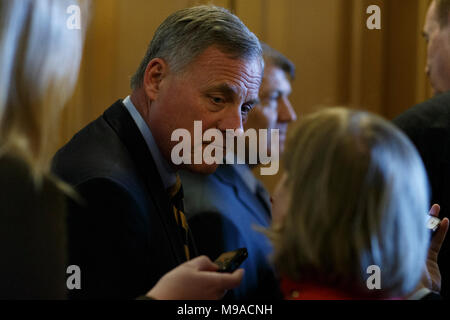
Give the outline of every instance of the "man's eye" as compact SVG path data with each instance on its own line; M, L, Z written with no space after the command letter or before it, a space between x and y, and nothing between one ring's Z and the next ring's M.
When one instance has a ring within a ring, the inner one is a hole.
M253 106L248 104L244 105L241 108L241 113L245 115L246 115L252 110Z
M212 101L216 104L221 104L225 102L226 101L222 98L218 97L211 97Z

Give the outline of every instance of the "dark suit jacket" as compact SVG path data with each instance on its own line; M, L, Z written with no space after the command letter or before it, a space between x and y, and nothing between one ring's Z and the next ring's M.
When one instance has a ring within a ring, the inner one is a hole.
M234 250L245 246L248 251L248 257L241 266L245 271L244 277L239 287L230 291L226 298L239 300L248 299L270 299L281 298L277 280L269 259L272 249L270 242L264 234L254 229L255 226L268 227L271 221L270 200L264 201L255 195L247 186L232 165L220 165L214 174L208 175L199 175L184 171L180 173L181 178L185 192L185 208L190 227L193 231L199 253L204 254L215 260L221 253Z
M82 289L70 291L70 298L134 298L147 292L167 272L186 260L181 237L170 207L168 197L150 152L140 132L120 99L103 113L104 114L77 133L54 157L53 171L64 180L73 185L85 201L83 204L72 202L69 208L69 262L81 267Z
M450 92L435 97L425 102L413 107L392 121L406 133L415 145L421 155L427 171L431 187L432 195L432 203L438 203L441 207L440 218L449 217L450 211ZM438 261L442 276L442 287L441 294L446 298L450 298L450 237L447 235L441 250Z

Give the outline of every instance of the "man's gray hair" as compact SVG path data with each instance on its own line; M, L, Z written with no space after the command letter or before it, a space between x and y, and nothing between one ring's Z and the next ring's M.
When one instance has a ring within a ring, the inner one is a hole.
M285 56L282 53L271 47L267 44L261 41L261 45L263 52L263 57L266 65L271 64L287 73L293 81L295 78L295 73L296 69L294 63L292 62Z
M169 16L158 28L138 69L131 79L131 88L136 89L141 87L148 63L155 58L162 58L168 63L172 72L181 72L195 58L210 46L215 46L224 53L235 59L260 59L263 65L261 46L258 39L243 23L239 18L223 8L210 5L203 5L180 10Z

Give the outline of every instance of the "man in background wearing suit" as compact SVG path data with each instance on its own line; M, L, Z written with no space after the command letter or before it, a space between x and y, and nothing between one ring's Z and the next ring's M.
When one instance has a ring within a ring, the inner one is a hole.
M245 164L221 164L214 174L207 176L184 171L180 174L185 190L186 200L185 205L189 223L193 231L200 253L208 256L212 259L216 259L221 252L234 250L243 247L248 248L248 257L242 265L245 271L243 281L239 287L230 291L226 298L233 299L278 298L278 283L268 259L272 249L267 238L260 232L255 230L253 226L268 227L271 222L271 207L270 198L262 183L253 174L249 165ZM296 119L296 114L288 98L291 92L290 81L294 78L295 68L293 64L279 52L262 43L265 66L264 74L259 94L260 101L250 113L244 129L268 129L269 133L273 129L279 129L280 141L280 150L283 151L287 128L288 124ZM270 154L272 145L268 139L267 150Z
M81 290L71 290L71 298L133 298L145 294L167 272L183 262L197 255L192 236L183 213L183 196L176 171L181 168L202 173L213 173L218 164L175 165L171 160L171 150L177 142L171 140L172 131L182 128L194 133L194 120L202 120L203 129L216 128L223 132L227 129L242 130L242 124L257 99L263 68L263 63L259 41L238 18L222 8L211 6L199 6L178 11L171 15L159 26L139 67L131 81L131 95L114 103L97 119L78 132L54 157L53 171L77 190L84 200L83 204L71 203L68 217L69 239L69 262L81 268ZM242 270L229 276L242 277Z
M422 157L430 180L432 195L432 203L440 204L440 218L449 217L450 213L450 0L433 0L427 12L423 35L428 45L427 50L427 61L426 72L430 80L435 96L431 99L413 107L394 119L394 123L406 133L415 145ZM442 275L442 286L441 293L444 298L450 298L450 240L446 239L443 244L439 256L438 262ZM439 291L439 286L435 285L434 291Z

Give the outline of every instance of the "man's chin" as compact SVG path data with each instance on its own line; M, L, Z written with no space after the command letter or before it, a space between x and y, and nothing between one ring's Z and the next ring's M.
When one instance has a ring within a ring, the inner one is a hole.
M184 169L194 173L203 174L211 174L215 172L218 167L218 164L211 164L211 165L204 163L200 164L192 164L186 165L182 168Z
M432 95L435 96L442 94L449 91L444 87L446 86L439 86L439 87L431 83L431 87ZM450 91L450 88L449 89Z

